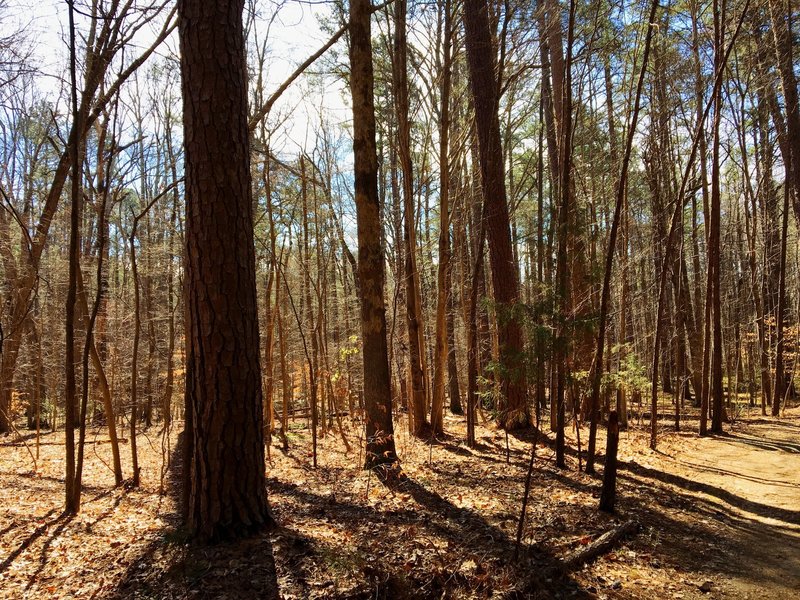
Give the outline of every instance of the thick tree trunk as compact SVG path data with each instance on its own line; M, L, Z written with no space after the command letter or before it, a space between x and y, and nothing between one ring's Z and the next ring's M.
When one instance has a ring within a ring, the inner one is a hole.
M354 176L358 242L358 275L360 290L364 377L364 392L366 439L366 468L395 463L397 459L393 432L391 394L391 379L388 359L387 334L384 298L384 265L381 237L382 226L377 191L377 164L370 13L371 8L370 0L350 0L350 51L351 73L350 81L353 109Z
M242 23L243 0L224 2L182 0L179 4L187 200L185 233L186 389L188 462L184 467L188 489L187 526L198 538L212 540L241 537L261 530L271 522L267 504L264 455L263 422L249 152L244 35Z
M501 396L500 425L508 429L526 426L529 421L523 354L523 332L518 319L512 313L518 299L518 270L513 261L509 213L506 195L498 113L499 87L495 72L495 55L489 21L487 0L466 0L464 7L467 57L470 73L470 85L474 102L483 193L485 204L484 215L489 248L492 280L498 318L497 323L501 371L499 378Z

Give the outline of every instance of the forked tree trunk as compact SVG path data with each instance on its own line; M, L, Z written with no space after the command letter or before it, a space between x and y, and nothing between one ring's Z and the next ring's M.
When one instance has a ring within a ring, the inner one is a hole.
M474 101L482 188L485 205L483 215L489 247L489 255L497 314L497 330L501 368L499 377L501 399L499 420L502 427L509 429L527 426L529 419L523 352L523 334L519 319L512 313L519 299L517 269L513 262L509 212L506 194L498 112L499 98L499 87L495 71L495 55L489 21L489 11L487 0L465 0L464 9L465 38L472 96Z

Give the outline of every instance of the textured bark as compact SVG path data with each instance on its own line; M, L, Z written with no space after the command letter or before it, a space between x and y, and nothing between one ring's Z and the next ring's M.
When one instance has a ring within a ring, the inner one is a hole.
M79 268L80 252L79 248L80 232L81 193L80 186L82 175L80 155L81 139L77 133L81 128L81 117L77 99L76 49L75 43L76 35L74 20L74 6L69 4L70 61L70 74L71 78L73 133L68 144L68 149L71 160L71 186L69 240L69 273L65 313L65 442L66 446L65 469L65 512L74 514L78 512L80 504L80 486L76 487L75 473L76 469L75 460L74 431L76 425L75 328L75 308L77 293L77 273Z
M350 4L350 54L351 72L350 81L353 109L354 178L358 244L358 274L360 293L364 375L364 392L366 439L367 443L365 467L370 468L396 462L391 406L391 382L388 358L387 333L384 297L384 263L381 245L381 220L377 189L377 165L370 14L370 0L352 0Z
M495 73L495 58L487 0L466 0L464 6L467 58L470 74L470 85L474 102L483 197L485 202L484 215L495 301L498 315L497 324L501 370L498 378L501 391L500 426L509 429L525 426L529 423L525 375L523 364L523 338L521 325L512 313L518 299L518 270L513 261L509 213L504 178L504 170L498 114L499 88Z
M781 80L781 86L785 102L787 143L784 144L783 155L786 171L786 179L794 190L793 207L798 226L800 226L800 102L798 98L797 81L794 69L793 49L796 45L793 41L792 18L792 7L789 0L768 0L776 57L776 64Z
M603 477L603 481L599 506L600 510L606 512L614 512L616 496L617 455L619 440L619 425L616 411L610 411L607 429L607 440L605 462Z
M243 0L231 2L205 2L201 0L183 0L179 3L186 176L185 275L187 454L190 462L184 466L188 493L186 521L189 529L200 539L215 540L241 537L258 531L269 524L265 478L262 401L249 152L244 38L242 23Z
M713 97L714 109L712 153L711 194L711 214L708 245L709 293L711 294L712 332L713 337L711 363L711 386L710 391L713 409L711 432L722 433L723 409L723 392L721 302L721 236L721 230L720 137L720 130L723 106L721 86L715 89ZM725 4L715 0L713 4L715 40L715 72L721 72L724 68L723 56L725 33Z
M449 200L450 185L448 152L449 148L449 113L451 70L450 48L451 44L450 0L445 0L444 5L442 44L443 56L441 94L439 162L440 172L440 227L438 247L439 257L437 276L437 294L433 392L431 412L431 425L435 434L443 433L443 409L444 405L446 372L448 368L449 347L452 328L452 323L448 328L448 318L449 298L451 294L449 273L451 251L450 247ZM451 403L453 393L451 387Z
M427 377L425 371L424 321L422 311L419 270L417 263L415 203L413 184L413 169L411 157L407 63L406 0L395 0L395 13L394 17L395 33L392 58L395 110L397 118L397 141L398 155L402 177L403 217L404 269L406 296L406 319L409 342L408 349L410 368L411 396L410 412L412 420L411 433L417 436L428 435L430 428L426 415L428 402Z

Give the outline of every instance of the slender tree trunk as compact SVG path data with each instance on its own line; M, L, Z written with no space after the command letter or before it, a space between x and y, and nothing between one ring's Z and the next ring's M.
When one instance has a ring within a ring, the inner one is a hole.
M138 359L141 330L140 284L138 270L136 252L136 236L139 219L138 215L134 218L129 240L129 247L131 263L132 282L134 287L134 325L131 367L131 388L130 399L131 403L130 414L130 445L133 475L132 476L132 483L134 487L139 487L140 477L138 461L137 438L138 412L138 381L139 377L138 370Z
M303 275L304 281L305 327L310 334L311 340L311 355L309 356L306 341L306 336L302 331L303 326L302 315L298 319L298 325L301 329L301 334L308 364L310 395L309 405L311 416L312 450L313 467L317 468L317 454L319 410L318 393L318 356L319 352L311 293L311 265L309 245L310 232L308 219L309 209L307 199L307 182L305 160L301 155L300 162L301 174L302 218L303 229L302 246ZM324 427L324 414L323 416L323 429Z
M445 396L445 386L448 367L448 309L451 292L449 287L450 251L449 192L449 132L450 118L449 114L451 71L451 17L450 0L444 0L443 10L444 14L443 18L442 49L443 54L439 138L440 194L440 211L439 258L437 274L437 296L433 394L431 413L431 424L434 435L443 433L443 411Z
M404 263L404 270L406 294L406 314L411 382L411 397L412 433L419 437L428 435L430 427L426 415L428 400L424 362L425 345L420 284L420 273L417 260L414 185L411 149L408 91L406 23L406 0L395 0L395 33L393 51L393 71L395 106L397 117L397 137L400 168L402 174Z
M711 196L711 216L709 232L709 290L712 296L711 309L712 314L713 350L711 365L711 396L713 400L713 411L711 432L722 433L723 409L723 359L721 313L721 240L720 235L721 227L720 144L720 128L723 108L722 99L722 86L718 86L713 96L714 110L712 153ZM714 0L713 6L715 39L715 73L724 70L723 58L725 35L725 0Z
M594 473L594 463L597 427L600 415L600 391L602 376L608 309L610 299L611 277L615 252L618 227L627 189L628 170L640 107L641 94L647 69L653 31L655 27L655 17L659 4L658 0L654 0L651 5L643 54L643 61L638 81L619 178L617 183L615 209L612 219L605 264L605 271L601 299L597 346L592 375L591 417L586 473Z
M778 305L776 321L776 349L774 393L771 412L773 416L779 416L785 388L784 357L785 346L784 321L786 314L787 243L788 235L788 216L790 208L790 188L785 182L782 223L782 235L780 255L780 277L778 299ZM788 173L794 165L790 164L785 167Z
M80 504L80 490L76 489L75 470L75 448L74 431L76 424L76 410L77 390L75 374L75 309L77 290L77 272L80 267L79 260L81 197L80 188L81 184L80 137L77 133L82 130L77 98L76 51L76 34L74 20L74 4L70 1L69 8L70 63L72 103L73 133L69 140L69 148L72 166L70 223L69 236L69 274L65 318L66 336L65 359L65 440L66 445L65 476L66 512L73 514L78 512Z

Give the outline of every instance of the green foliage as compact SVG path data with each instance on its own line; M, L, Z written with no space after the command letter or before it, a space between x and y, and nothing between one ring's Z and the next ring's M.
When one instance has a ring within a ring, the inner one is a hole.
M607 373L604 377L604 385L609 385L613 387L617 387L623 384L626 388L645 393L649 387L651 381L648 375L648 369L641 361L639 356L630 351L629 344L617 344L611 348L613 356L618 357L622 352L623 355L619 371L612 373Z

